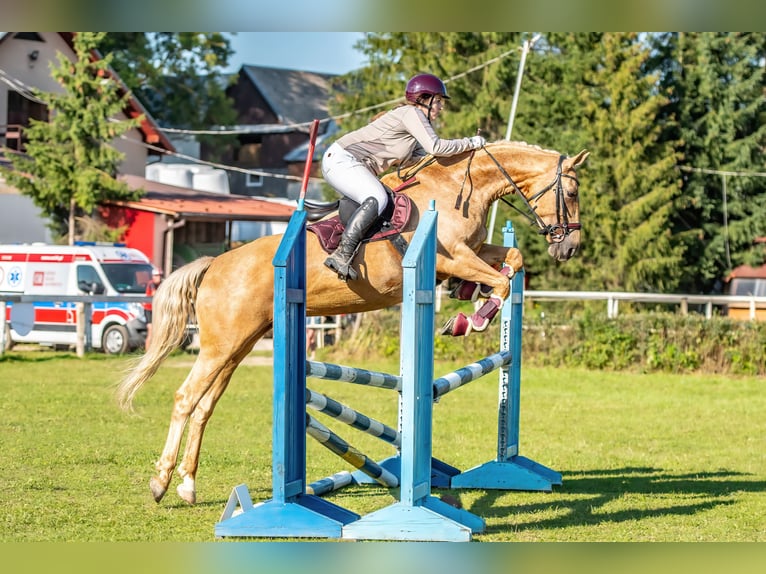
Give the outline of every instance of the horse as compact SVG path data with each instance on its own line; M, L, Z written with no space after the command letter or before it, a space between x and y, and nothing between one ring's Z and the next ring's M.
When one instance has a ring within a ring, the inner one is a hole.
M238 365L252 350L255 343L272 329L274 271L271 263L282 235L265 236L217 256L199 258L175 270L160 284L153 301L153 344L128 371L116 388L117 402L129 412L138 389L156 373L161 364L183 341L189 316L197 319L200 349L190 372L175 394L168 435L149 485L154 500L159 503L167 492L175 469L181 479L176 493L189 504L196 504L196 478L204 429ZM502 140L488 143L481 149L446 158L434 158L416 173L416 183L402 190L412 201L412 214L401 235L406 240L411 239L421 214L434 202L438 213L436 272L438 282L453 278L480 285L494 312L510 294L510 278L523 267L523 258L519 250L485 243L487 214L495 201L510 195L520 198L523 211L549 243L549 255L562 262L572 258L580 247L580 232L577 170L590 155L585 149L573 157L525 143ZM401 304L403 276L400 253L389 240L363 243L353 262L359 279L344 282L323 263L327 255L313 233L306 233L306 312L309 317L365 312ZM408 175L392 171L381 178L383 184L393 189ZM184 430L188 425L188 435L182 460L176 469ZM480 328L485 323L486 315L477 319Z

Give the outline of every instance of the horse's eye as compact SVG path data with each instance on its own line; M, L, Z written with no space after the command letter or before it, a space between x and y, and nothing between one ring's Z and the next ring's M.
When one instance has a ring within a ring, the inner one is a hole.
M571 180L565 190L567 197L571 198L575 198L578 196L579 184L578 180Z

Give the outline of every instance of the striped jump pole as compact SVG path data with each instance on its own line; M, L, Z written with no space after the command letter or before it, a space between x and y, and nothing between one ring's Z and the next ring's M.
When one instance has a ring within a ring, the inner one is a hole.
M402 378L403 377L384 373L375 372L357 368L312 361L306 361L306 376L326 380L334 380L375 387L390 389L400 391Z
M383 423L369 417L344 404L321 393L307 389L307 400L306 405L311 408L347 424L356 429L378 438L398 448L401 443L401 434L395 429Z
M437 379L433 382L433 396L435 401L448 393L485 375L495 370L508 365L511 361L511 351L501 351L441 377Z
M397 476L382 467L356 448L351 445L330 429L309 415L306 415L306 427L308 435L350 464L372 478L381 485L390 488L396 488L400 484Z

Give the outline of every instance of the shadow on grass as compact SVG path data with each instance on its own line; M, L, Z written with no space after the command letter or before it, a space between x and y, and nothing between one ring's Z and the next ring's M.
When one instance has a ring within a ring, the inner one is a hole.
M473 504L471 511L485 518L519 516L556 511L557 517L523 520L513 525L517 529L560 528L639 520L653 517L690 515L722 506L736 504L732 497L736 493L754 493L766 491L766 482L745 480L746 473L724 470L705 472L675 474L653 467L629 467L616 469L571 470L564 476L563 486L555 487L553 492L543 496L552 496L553 500L522 504L500 502L509 492L488 490ZM607 509L611 502L632 495L651 498L648 503L632 507L615 511ZM488 532L505 532L508 527L507 523L488 527Z

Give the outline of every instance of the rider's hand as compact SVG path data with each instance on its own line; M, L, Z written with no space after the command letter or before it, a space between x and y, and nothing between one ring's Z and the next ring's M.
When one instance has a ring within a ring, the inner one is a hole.
M469 138L471 149L475 149L474 150L482 148L486 143L486 139L481 136L477 135Z

